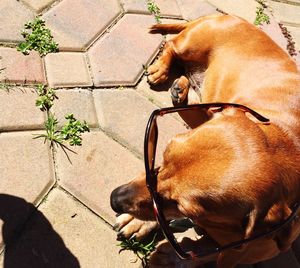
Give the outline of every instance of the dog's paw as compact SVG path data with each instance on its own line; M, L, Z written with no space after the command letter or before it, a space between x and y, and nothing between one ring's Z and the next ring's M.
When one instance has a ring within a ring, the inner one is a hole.
M162 62L158 60L157 62L149 66L147 70L147 75L148 75L147 79L149 83L154 85L159 84L165 82L168 78L168 74L169 70L168 69Z
M170 90L171 94L172 101L176 103L181 103L185 101L186 100L189 89L189 82L187 78L183 76L181 76L181 77L175 80L172 85Z
M146 237L150 232L158 227L157 222L155 221L143 221L135 218L129 214L122 214L117 217L115 226L114 224L114 229L118 231L118 238L120 239L125 238L129 239L134 237L138 240L140 240Z
M177 255L170 243L165 240L164 240L158 244L155 251L151 254L149 262L149 266L152 268L191 268L202 267L203 262L199 259L191 260L181 260ZM179 239L180 243L180 244L185 245L192 243L194 243L194 241L188 238L182 238L184 239Z

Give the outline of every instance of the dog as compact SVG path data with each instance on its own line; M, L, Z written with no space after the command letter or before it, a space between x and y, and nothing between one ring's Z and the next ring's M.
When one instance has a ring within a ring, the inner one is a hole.
M150 33L177 34L166 43L158 60L148 68L148 81L154 85L163 83L168 79L171 66L175 60L181 62L185 67L185 74L175 80L170 90L174 105L193 103L227 102L243 104L271 120L269 124L261 123L250 114L237 108L229 107L214 111L182 112L181 117L193 128L187 133L178 135L171 140L165 150L162 163L158 170L157 189L164 202L164 212L167 219L187 217L203 229L216 244L223 245L245 238L249 238L285 220L291 213L292 205L300 201L300 75L294 60L267 35L255 26L236 16L226 15L211 15L181 24L159 24L151 26ZM123 236L128 237L134 235L139 239L145 236L157 226L153 212L152 203L145 182L145 172L130 182L115 189L111 195L111 205L114 211L121 214L117 219L117 224ZM274 235L255 240L239 248L227 250L213 257L217 262L218 268L227 268L234 267L238 264L252 264L274 257L282 251L287 251L300 232L300 222L297 217L285 228ZM163 255L155 260L159 267L175 267L175 255L166 249ZM205 68L205 79L199 89L199 76ZM206 260L199 259L194 262L202 265ZM198 94L194 94L193 87Z

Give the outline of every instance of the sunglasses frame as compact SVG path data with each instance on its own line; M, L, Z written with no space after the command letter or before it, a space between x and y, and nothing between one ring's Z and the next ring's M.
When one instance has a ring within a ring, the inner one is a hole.
M266 237L280 230L293 220L297 215L300 204L295 204L289 217L279 224L267 231L253 236L253 237L246 239L242 239L238 241L230 243L226 245L214 248L207 249L197 252L183 250L182 248L171 231L167 221L162 211L162 201L157 190L157 171L155 168L155 158L158 136L157 117L170 113L201 109L220 108L222 109L232 107L240 109L251 114L263 123L268 123L270 120L251 109L243 105L234 103L225 103L220 102L216 103L208 103L188 105L187 106L169 107L158 109L153 111L148 121L145 133L144 146L144 157L146 176L146 184L149 192L152 199L154 212L157 221L164 235L173 248L174 250L181 259L191 259L204 257L218 253L230 249L234 249L252 241ZM152 133L154 133L153 146L152 150L153 156L149 159L149 146Z

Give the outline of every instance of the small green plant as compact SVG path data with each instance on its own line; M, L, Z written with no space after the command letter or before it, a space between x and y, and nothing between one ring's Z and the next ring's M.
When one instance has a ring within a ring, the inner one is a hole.
M45 127L46 133L37 135L35 138L43 138L50 141L50 146L57 144L62 146L66 148L62 143L67 142L72 146L82 146L82 139L81 134L85 132L90 132L89 128L85 120L83 123L76 119L73 114L69 114L64 117L68 120L67 121L64 126L60 129L58 129L58 120L55 115L49 112L48 117L45 123Z
M21 52L26 55L28 55L29 51L33 50L38 51L41 56L44 56L49 53L58 51L58 45L54 40L53 42L53 37L49 29L45 28L45 21L38 16L32 21L25 24L25 29L21 33L25 40L25 41L18 44L17 50Z
M262 0L257 0L257 1L259 5L256 9L256 17L254 23L256 26L263 25L261 24L265 23L269 24L270 22L270 18L265 12L265 10L267 7L264 1Z
M152 1L148 0L147 5L147 7L150 13L153 14L157 23L161 23L161 20L160 9L154 1Z
M45 85L40 84L37 86L37 90L36 90L39 97L36 100L36 106L42 110L43 111L48 111L53 105L53 101L58 98L57 97L55 92L54 89L46 87Z
M141 260L142 264L143 267L147 267L150 255L156 248L156 246L157 242L155 241L156 235L157 234L155 234L152 240L147 244L145 244L141 241L137 241L135 237L130 239L123 239L120 244L117 245L121 247L121 250L118 252L120 253L125 250L129 250L133 251L136 256Z
M49 112L47 120L45 122L44 127L45 125L46 134L40 134L33 138L43 138L45 139L45 143L48 139L50 142L50 146L52 146L55 144L57 144L62 145L63 141L60 135L60 132L57 127L58 127L58 120L55 116L54 114L50 113Z
M65 116L65 119L67 119L67 121L60 131L60 135L63 140L68 142L72 146L80 146L82 145L82 141L81 134L85 132L89 132L90 130L85 120L83 123L76 119L73 114L69 114Z

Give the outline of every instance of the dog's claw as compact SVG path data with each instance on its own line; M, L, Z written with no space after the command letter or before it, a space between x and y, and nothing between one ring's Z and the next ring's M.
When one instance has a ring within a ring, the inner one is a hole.
M117 223L112 227L114 231L119 231L120 225L121 224Z
M128 239L130 240L135 238L136 237L136 233L135 233Z
M117 234L117 240L121 240L125 238L123 231L119 231Z

